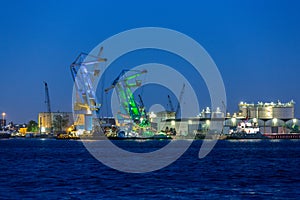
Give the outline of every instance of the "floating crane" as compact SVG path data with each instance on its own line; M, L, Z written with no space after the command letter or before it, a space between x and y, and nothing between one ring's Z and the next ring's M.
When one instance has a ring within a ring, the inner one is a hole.
M100 114L99 115L101 105L98 101L95 92L95 81L98 76L100 72L99 65L101 62L105 62L108 60L105 58L101 58L101 53L102 55L103 48L101 47L97 56L92 55L84 53L80 53L76 59L70 66L72 77L75 84L76 90L76 98L74 103L74 107L75 115L76 113L78 118L80 114L84 115L85 119L84 121L87 129L91 130L91 127L87 128L87 121L92 122L92 116L95 115L99 120ZM75 118L75 121L80 120Z
M103 58L100 57L103 50L103 48L101 48L97 56L89 55L85 53L80 53L76 60L72 63L70 67L72 75L73 80L75 83L76 89L78 93L78 96L79 100L75 102L75 110L79 110L81 108L91 111L96 111L96 113L98 113L100 106L100 105L96 97L94 89L94 84L95 78L99 75L100 71L98 68L99 63L107 61L107 59ZM91 61L85 61L87 57L95 58ZM88 70L87 67L89 66L92 65L92 70Z
M120 111L117 117L117 123L121 126L125 126L125 123L133 124L138 126L137 128L149 128L150 126L147 115L144 108L143 102L140 97L141 102L141 106L138 105L131 90L131 88L137 87L141 86L141 81L136 80L135 82L129 82L147 72L146 70L130 70L126 69L121 71L121 73L117 77L112 83L111 86L105 89L106 93L110 91L111 89L115 88L120 102ZM129 75L125 76L128 71Z

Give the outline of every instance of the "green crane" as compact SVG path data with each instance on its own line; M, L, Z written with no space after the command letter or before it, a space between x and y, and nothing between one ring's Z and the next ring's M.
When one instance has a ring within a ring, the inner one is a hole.
M141 86L141 81L136 80L134 81L132 80L148 72L145 70L133 70L124 69L117 77L112 83L111 86L104 90L106 93L115 87L120 103L120 111L117 117L118 124L123 124L126 122L132 123L142 129L148 128L151 126L149 121L143 105L141 106L138 105L131 90L133 88Z

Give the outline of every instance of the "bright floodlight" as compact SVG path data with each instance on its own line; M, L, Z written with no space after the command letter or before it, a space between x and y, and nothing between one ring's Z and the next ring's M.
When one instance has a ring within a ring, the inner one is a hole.
M206 120L206 124L209 125L210 125L210 120Z
M278 121L277 118L274 118L273 121L274 125L276 125Z
M172 127L173 126L175 126L175 121L173 119L171 122Z

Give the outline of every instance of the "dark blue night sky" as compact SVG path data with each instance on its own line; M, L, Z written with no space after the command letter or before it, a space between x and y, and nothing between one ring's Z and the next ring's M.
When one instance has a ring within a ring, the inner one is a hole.
M99 43L109 37L124 30L140 27L153 26L169 28L179 31L193 38L205 48L214 60L220 70L227 92L228 110L232 112L237 109L237 103L241 101L253 102L262 101L295 101L297 117L300 117L300 86L299 82L300 62L300 1L211 1L204 3L200 1L119 1L1 1L0 12L0 41L1 75L0 112L6 112L8 121L20 122L27 122L31 119L36 120L38 112L47 111L44 102L44 80L48 82L53 111L71 111L72 78L69 70L69 66L81 51L89 52Z

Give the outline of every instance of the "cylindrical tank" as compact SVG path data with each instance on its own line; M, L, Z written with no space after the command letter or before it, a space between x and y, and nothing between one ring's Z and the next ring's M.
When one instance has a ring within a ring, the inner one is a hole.
M294 107L273 107L273 116L274 118L283 119L290 119L294 118Z
M224 113L220 112L213 112L212 114L212 118L224 118Z
M249 114L248 118L257 118L257 114L258 110L257 112L257 107L249 107L249 113L247 114Z
M241 112L242 116L247 117L247 106L242 104L240 104L239 107L239 111Z
M262 107L258 107L258 118L263 119L272 119L273 117L273 110L271 106L264 106Z
M208 106L205 110L204 115L205 118L211 118L211 112L209 107Z

